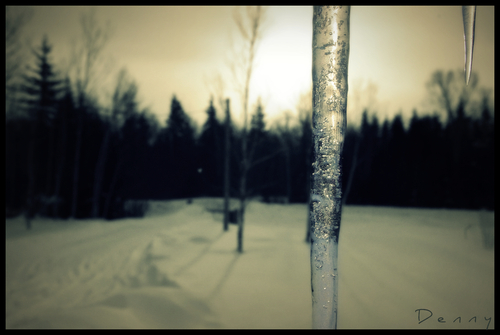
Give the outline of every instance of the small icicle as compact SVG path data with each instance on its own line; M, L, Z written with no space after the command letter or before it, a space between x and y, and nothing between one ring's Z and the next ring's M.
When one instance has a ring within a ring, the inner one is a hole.
M464 25L464 35L465 57L465 62L464 66L465 78L466 84L468 85L472 69L473 54L474 42L475 22L476 10L476 6L462 6L463 19Z

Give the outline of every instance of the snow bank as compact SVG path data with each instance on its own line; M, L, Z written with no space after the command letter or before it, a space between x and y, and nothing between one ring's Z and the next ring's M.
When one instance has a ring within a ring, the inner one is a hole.
M246 213L243 254L236 253L236 226L231 225L229 232L222 232L222 215L211 210L221 207L221 199L195 199L191 205L184 200L165 202L151 202L148 216L143 219L129 219L110 222L98 220L60 221L34 219L32 231L25 231L22 218L6 219L6 328L311 328L311 308L309 246L305 243L307 209L305 205L274 205L251 202ZM339 251L339 328L494 328L493 299L493 212L410 209L346 206L343 215Z

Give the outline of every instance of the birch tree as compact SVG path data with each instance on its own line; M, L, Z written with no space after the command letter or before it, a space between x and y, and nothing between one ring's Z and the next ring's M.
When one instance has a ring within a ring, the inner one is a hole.
M237 90L241 96L242 104L243 124L241 138L241 154L242 154L240 171L239 192L239 201L240 203L238 219L237 248L238 252L243 252L243 241L244 213L246 204L247 192L247 176L251 165L248 147L248 114L250 90L251 81L255 64L255 58L257 51L258 43L262 36L263 32L263 22L265 18L266 9L259 6L255 7L246 7L243 16L238 9L234 13L234 20L237 26L237 30L243 43L243 46L240 52L234 55L233 61L230 66L236 82Z

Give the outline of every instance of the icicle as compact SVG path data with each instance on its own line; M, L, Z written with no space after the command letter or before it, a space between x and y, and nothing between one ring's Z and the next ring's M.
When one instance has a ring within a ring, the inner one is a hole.
M313 309L313 328L337 328L337 293L338 281L337 270L338 248L341 214L341 168L340 159L343 146L346 121L346 112L348 85L347 79L349 50L349 28L350 6L315 6L313 17L313 118L314 155L313 172L311 178L311 202L310 206L311 234L311 278Z
M474 42L475 24L476 6L462 6L462 10L464 27L464 37L465 59L464 69L465 75L465 81L468 86L472 69L473 55Z

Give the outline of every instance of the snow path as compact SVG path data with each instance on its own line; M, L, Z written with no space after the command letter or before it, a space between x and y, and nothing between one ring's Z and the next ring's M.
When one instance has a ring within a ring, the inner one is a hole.
M236 226L231 225L229 232L222 232L222 215L206 211L215 204L213 199L197 199L189 206L185 201L153 202L148 217L107 222L99 220L51 221L40 219L34 220L33 231L26 232L21 218L6 220L6 328L311 328L311 312L309 247L305 242L306 205L267 205L251 201L247 211L243 254L236 253ZM493 230L493 212L385 208L345 206L339 248L339 328L487 328L494 328L493 297L494 283L493 250L484 248L481 235L485 225ZM419 324L417 309L422 320L434 314ZM461 316L461 323L452 321Z
M38 219L35 225L33 237L7 240L6 245L7 262L6 291L8 328L10 320L12 327L23 324L34 327L67 327L66 319L77 319L86 313L105 314L107 320L99 320L95 323L92 317L77 322L76 327L92 328L97 327L134 327L163 327L162 321L165 317L160 315L152 322L148 317L137 320L137 312L143 310L143 306L148 300L142 302L136 291L143 289L144 295L157 298L162 294L178 295L178 285L164 272L159 269L157 263L170 256L154 255L155 249L160 243L169 243L174 246L186 235L190 234L189 227L182 227L185 216L179 212L168 215L168 220L161 216L150 217L146 220L124 220L117 222L94 221L82 222L44 222ZM110 307L124 312L129 306L133 311L131 320L118 314L116 322L111 322L116 311L102 311ZM75 315L53 317L46 321L46 315L75 309ZM195 322L185 326L182 322L173 323L173 327L187 327L207 326ZM165 297L166 306L160 306L167 310L178 310L174 307L168 306L170 298ZM84 309L99 304L99 312L95 313L94 308ZM36 234L38 227L48 231ZM172 317L170 321L175 321L179 318ZM52 226L63 226L58 229ZM17 226L23 225L18 221Z

